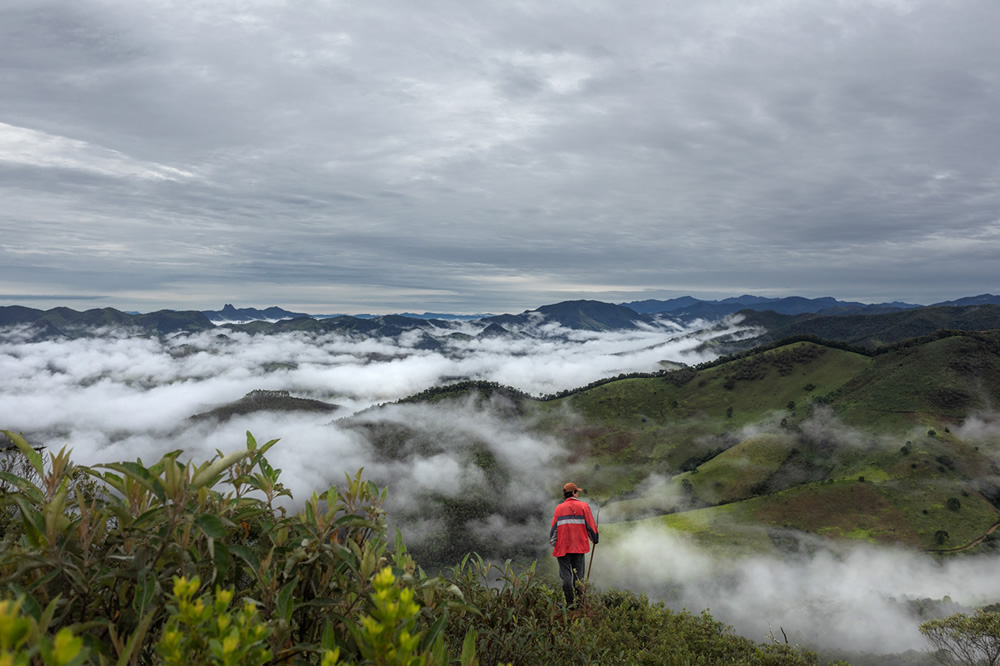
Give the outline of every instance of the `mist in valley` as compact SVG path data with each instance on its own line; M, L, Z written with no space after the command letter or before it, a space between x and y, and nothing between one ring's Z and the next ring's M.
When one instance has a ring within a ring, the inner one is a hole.
M566 443L513 416L502 399L395 405L396 400L461 378L496 382L540 397L622 373L658 371L666 361L691 365L714 359L701 345L709 335L742 334L736 320L730 329L704 333L701 328L594 333L548 328L517 337L477 338L475 324L457 324L441 350L417 349L412 334L393 339L301 334L255 336L222 329L161 339L137 337L110 330L98 337L27 343L15 328L0 331L0 428L23 432L33 444L72 449L74 462L86 465L141 458L148 465L176 448L196 463L244 447L247 430L260 442L281 438L267 457L298 502L364 469L364 477L389 488L388 520L419 553L422 540L448 531L441 515L424 508L443 503L481 498L501 508L471 527L480 544L538 557L542 572L555 576L554 560L548 556L547 538L552 509L561 499L558 489L569 479L585 485L594 470L573 461ZM964 557L941 561L922 553L863 545L837 547L817 542L783 558L755 557L720 561L680 534L640 527L619 541L603 540L595 551L591 582L601 589L624 588L696 613L705 609L753 640L766 640L768 634L821 649L892 653L926 648L918 629L920 600L949 598L958 609L1000 601L1000 580L991 574L1000 563L992 556ZM225 420L189 419L259 389L289 391L292 395L336 404L334 412L258 412ZM822 411L802 431L849 442L860 438ZM984 415L967 421L965 435L985 440L997 437L996 421ZM394 451L378 448L370 433L394 428L402 434ZM653 498L670 484L653 474L641 487ZM488 476L480 466L485 455L503 472ZM743 437L777 426L764 424L745 429Z

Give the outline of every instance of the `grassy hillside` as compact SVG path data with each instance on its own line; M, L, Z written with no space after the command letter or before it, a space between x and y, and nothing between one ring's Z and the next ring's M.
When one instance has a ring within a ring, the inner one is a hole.
M627 494L638 481L651 472L672 475L693 469L739 442L741 428L767 423L780 428L783 421L786 428L804 418L813 399L836 391L870 365L873 359L859 354L807 342L798 342L700 371L682 370L656 377L630 378L608 383L565 397L540 403L537 410L551 417L541 422L567 439L577 456L591 458L598 464L627 467L622 477L598 479L602 491L609 494ZM581 417L582 423L567 426L558 415L568 411Z
M996 507L980 494L952 488L909 482L871 482L854 479L803 485L772 495L765 495L738 502L613 523L607 519L618 515L609 510L602 512L602 536L613 541L636 527L650 525L684 534L718 555L778 554L816 547L811 538L854 540L935 551L945 554L975 550L984 547L980 541L989 529L1000 520Z
M584 418L584 424L567 430L579 451L606 465L625 456L631 466L600 484L599 491L612 497L606 513L614 519L654 521L682 530L711 545L746 539L747 529L772 536L780 529L775 547L787 542L787 531L836 539L855 539L935 550L993 547L986 532L998 521L996 479L1000 441L961 435L963 420L1000 403L1000 357L996 333L962 333L913 342L871 357L809 343L795 343L697 372L679 386L662 379L631 379L602 386L566 399ZM647 491L636 497L637 484L653 473L669 479L654 497ZM648 517L658 511L668 516Z
M1000 336L995 332L950 335L918 344L902 346L874 357L871 365L845 386L837 401L839 412L849 421L897 424L907 421L942 423L959 420L969 414L1000 404Z

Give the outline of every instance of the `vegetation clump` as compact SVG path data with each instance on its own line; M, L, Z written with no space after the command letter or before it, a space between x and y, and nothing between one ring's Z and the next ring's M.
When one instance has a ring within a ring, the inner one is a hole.
M923 623L920 627L920 631L936 649L939 660L946 664L981 665L994 666L1000 663L1000 613L985 609L981 609L972 614L958 613L945 618L936 619Z
M808 650L783 644L759 644L739 636L707 614L676 613L631 592L587 590L578 608L563 609L558 584L538 576L533 565L522 571L471 555L440 575L430 577L414 562L398 532L392 544L387 536L382 505L388 493L357 475L306 500L297 514L291 514L280 501L291 497L264 455L278 440L260 446L248 432L246 448L199 464L181 462L178 450L147 466L140 461L74 467L66 450L44 457L17 434L5 433L16 446L6 456L23 456L27 467L0 472L4 485L0 562L0 663L75 666L90 664L396 664L419 665L524 663L679 664L698 663L815 664L818 657Z

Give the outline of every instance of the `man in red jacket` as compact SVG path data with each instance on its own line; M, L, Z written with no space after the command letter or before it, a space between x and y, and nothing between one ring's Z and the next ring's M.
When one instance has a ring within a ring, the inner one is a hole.
M564 501L556 507L550 530L550 543L553 548L553 555L558 559L560 576L567 605L573 605L576 584L584 577L585 554L590 551L590 540L596 545L599 539L598 530L589 505L578 499L578 494L583 490L573 483L566 483L563 488Z

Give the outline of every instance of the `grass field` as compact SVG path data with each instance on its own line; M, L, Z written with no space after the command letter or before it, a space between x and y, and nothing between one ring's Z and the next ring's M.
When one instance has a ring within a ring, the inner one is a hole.
M685 374L619 379L538 406L543 414L574 414L574 425L553 418L546 426L570 442L576 460L593 462L597 479L593 489L604 508L607 529L622 530L653 524L680 531L712 549L739 548L759 553L784 542L774 535L795 532L835 540L854 540L940 551L965 547L981 538L998 519L997 508L978 489L982 480L999 476L1000 441L964 442L954 431L965 415L1000 402L1000 359L987 340L955 334L872 356L800 341Z

